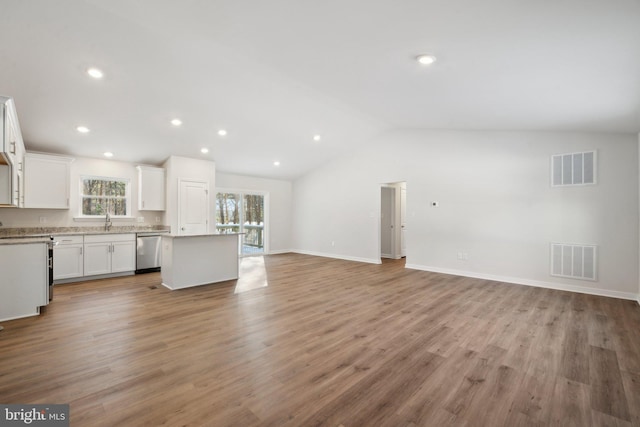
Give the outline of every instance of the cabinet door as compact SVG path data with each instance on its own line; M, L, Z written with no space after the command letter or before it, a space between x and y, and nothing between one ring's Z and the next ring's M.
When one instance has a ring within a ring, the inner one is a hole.
M111 272L111 242L102 242L98 243L84 243L84 276L107 274Z
M35 315L39 313L39 307L48 304L48 262L47 247L45 243L0 245L0 269L2 273L0 287L0 321Z
M54 248L54 280L82 277L84 268L83 264L83 244L72 244L70 245L59 245Z
M14 120L11 115L7 115L7 124L9 132L8 137L8 149L9 157L12 163L12 206L22 207L21 199L22 171L24 163L24 151L23 146L19 137L20 135L19 130L16 125Z
M161 168L146 167L140 166L138 167L139 175L139 193L138 210L162 211L165 210L165 170Z
M28 208L69 209L70 173L70 164L73 159L44 155L27 153L25 157L25 191L24 206Z
M13 112L11 108L7 106L5 113L5 142L4 151L9 159L11 163L15 165L15 161L17 153L18 145L18 134L14 120L13 115L12 117Z
M136 270L136 242L133 241L112 242L111 265L111 272L115 273L119 272L132 271Z

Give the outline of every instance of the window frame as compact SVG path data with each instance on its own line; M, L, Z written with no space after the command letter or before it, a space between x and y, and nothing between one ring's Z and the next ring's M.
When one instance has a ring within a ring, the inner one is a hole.
M87 215L83 213L83 202L86 197L117 199L121 199L125 200L126 211L124 215L118 215L110 214L110 217L114 219L123 218L132 218L132 208L131 185L131 179L127 178L92 175L81 175L79 179L79 183L78 196L79 194L78 218L83 219L99 219L106 218L106 215ZM91 180L112 181L125 183L125 197L111 196L87 196L83 193L84 183L85 180Z

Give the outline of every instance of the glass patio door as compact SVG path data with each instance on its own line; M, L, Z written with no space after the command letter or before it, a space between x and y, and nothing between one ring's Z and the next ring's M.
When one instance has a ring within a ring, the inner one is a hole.
M246 255L263 254L265 251L265 197L263 194L235 192L222 192L217 194L216 199L216 228L218 233L231 233L236 232L245 233L241 240L240 255Z

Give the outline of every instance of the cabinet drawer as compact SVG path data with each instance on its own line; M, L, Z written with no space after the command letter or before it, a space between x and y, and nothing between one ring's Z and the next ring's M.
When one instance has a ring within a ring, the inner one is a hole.
M125 241L136 241L136 233L129 233L127 234L110 234L92 235L88 235L84 236L84 242L87 243L114 242Z
M82 244L83 242L83 236L81 235L74 235L70 236L54 236L54 242L58 242L59 245L76 244Z

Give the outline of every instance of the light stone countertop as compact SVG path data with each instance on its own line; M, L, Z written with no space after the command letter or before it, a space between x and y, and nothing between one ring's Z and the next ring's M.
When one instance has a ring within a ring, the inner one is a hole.
M47 243L51 242L50 237L23 237L21 238L4 238L0 239L0 245L7 245L26 244Z
M14 228L0 228L0 242L6 239L33 238L48 238L49 236L68 235L81 235L104 234L118 234L150 232L155 232L166 233L170 232L169 227L165 226L114 226L108 230L104 230L104 226L93 226L91 227L36 227Z
M164 235L164 237L173 238L180 238L199 237L220 236L236 236L245 234L247 233L237 233L233 232L235 233L206 233L198 234L182 235L168 234Z

